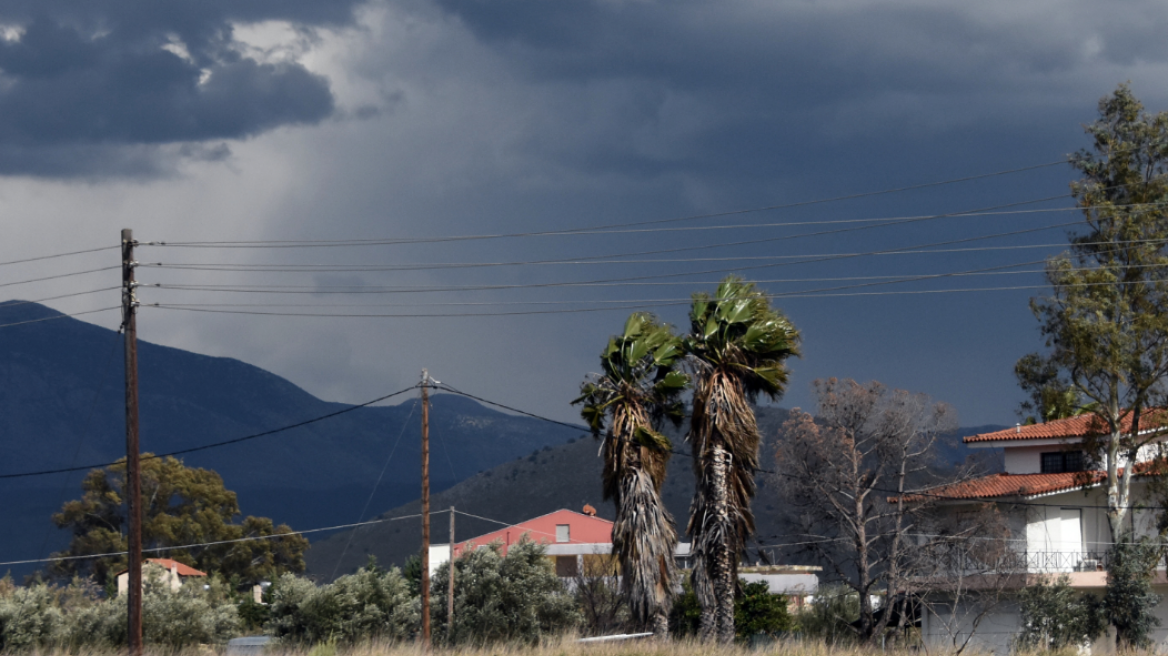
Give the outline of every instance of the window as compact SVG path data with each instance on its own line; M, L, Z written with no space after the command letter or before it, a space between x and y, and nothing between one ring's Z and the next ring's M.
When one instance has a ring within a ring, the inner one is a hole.
M1055 473L1078 472L1085 470L1085 459L1082 451L1061 451L1059 452L1053 452L1041 453L1041 473Z
M563 543L570 542L570 525L556 525L556 543Z

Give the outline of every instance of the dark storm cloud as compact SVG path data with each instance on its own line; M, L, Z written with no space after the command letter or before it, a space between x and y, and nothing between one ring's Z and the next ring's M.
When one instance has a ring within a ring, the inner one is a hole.
M7 29L7 37L0 40L0 173L51 176L94 175L140 175L160 172L173 158L206 155L205 149L166 149L158 146L250 137L282 125L317 123L335 110L328 80L291 61L265 62L252 58L233 36L232 23L283 19L303 29L350 21L353 2L287 2L251 1L179 3L68 0L25 2L15 1L0 8L0 25Z
M1129 75L1118 71L1135 60L1148 64L1168 62L1168 43L1157 36L1168 23L1168 4L1136 1L1119 13L1087 2L1068 7L1008 3L831 2L715 3L686 0L671 3L613 0L434 0L513 71L537 87L577 89L579 96L557 106L561 120L537 119L529 138L529 151L587 172L609 171L641 178L681 173L732 184L819 169L838 173L841 166L869 167L889 153L910 149L980 151L990 142L1007 145L1042 140L1041 132L1057 131L1061 140L1090 116L1091 103ZM1041 160L1065 154L1063 149L1033 155ZM1044 113L1050 121L1017 120Z

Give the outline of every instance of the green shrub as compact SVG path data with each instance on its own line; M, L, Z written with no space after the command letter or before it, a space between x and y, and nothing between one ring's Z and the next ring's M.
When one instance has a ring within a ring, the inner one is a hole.
M143 638L146 643L178 649L199 644L223 644L240 633L241 625L235 605L214 590L206 591L201 580L188 581L177 591L170 590L168 586L147 580L144 586L142 608ZM127 599L124 595L114 599L96 603L69 615L68 642L73 645L100 646L114 647L124 645L127 639Z
M818 639L832 645L852 643L856 638L856 633L851 623L859 619L860 610L858 595L848 587L840 585L820 586L811 604L805 605L795 618L798 629L806 638Z
M496 543L483 548L467 551L455 561L455 619L450 641L457 644L482 644L501 641L536 642L542 637L563 632L577 627L582 618L574 598L555 574L553 566L545 556L544 547L525 538L510 548L506 557L501 556L501 546ZM435 637L444 639L447 631L447 583L449 575L449 563L445 563L436 571L432 585L432 616L435 620Z
M354 574L341 577L331 584L319 588L306 580L287 573L274 582L271 592L270 618L266 626L271 635L298 642L309 643L337 641L349 644L368 639L400 640L410 637L416 630L419 620L418 604L409 595L407 583L396 568L387 570L366 566Z
M735 629L738 638L743 639L759 634L775 635L793 629L794 622L787 610L787 596L770 593L768 584L762 581L742 584L735 601Z
M735 629L737 638L745 640L759 633L770 635L792 630L796 623L787 610L787 598L782 595L770 594L768 585L764 582L747 583L741 579L735 601ZM670 617L670 624L673 635L680 638L698 636L700 628L701 609L689 580L683 581L683 593L676 597Z
M1106 629L1106 623L1101 602L1092 595L1077 592L1070 587L1069 577L1064 574L1053 582L1042 580L1021 589L1018 595L1021 631L1015 639L1016 650L1058 650L1069 647L1077 647L1093 641L1103 634Z
M698 635L700 628L701 608L688 577L684 577L682 583L682 593L675 598L669 621L672 634L678 638L694 637Z
M59 589L45 584L39 584L29 587L16 587L0 599L0 653L29 650L37 647L53 645L61 641L65 632L65 616L59 606Z
M1107 584L1103 604L1108 620L1115 627L1117 647L1122 650L1134 648L1146 649L1152 645L1151 631L1160 623L1151 610L1160 602L1160 596L1152 593L1151 582L1158 555L1156 547L1145 538L1138 540L1129 532L1121 536L1110 550L1107 574Z

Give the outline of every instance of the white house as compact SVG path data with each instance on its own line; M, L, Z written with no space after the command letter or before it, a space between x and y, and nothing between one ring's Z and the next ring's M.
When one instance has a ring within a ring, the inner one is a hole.
M1106 584L1105 569L1111 537L1106 515L1105 471L1093 470L1083 450L1087 436L1102 433L1098 418L1082 416L966 437L963 442L971 448L1004 448L1005 472L950 486L935 492L949 498L942 503L951 512L961 513L990 500L1006 515L1011 535L1007 539L1007 557L996 565L995 581L1009 592L1044 578L1049 580L1066 573L1073 587L1100 595ZM944 589L934 589L922 617L922 636L939 647L973 634L972 645L978 651L1006 654L1020 626L1017 604L1008 593L994 606L984 606L984 601L956 598ZM1136 535L1156 535L1154 511L1136 510L1128 515L1127 522ZM1139 476L1140 466L1151 458L1152 449L1143 449L1138 456L1132 487L1133 500L1144 498L1147 480ZM1168 645L1168 602L1155 609L1162 623L1154 635L1160 645ZM1168 582L1161 567L1154 581L1155 591L1168 597ZM1095 651L1109 651L1114 640L1102 639ZM974 540L999 538L975 536ZM1161 439L1149 431L1149 438Z
M147 580L151 576L156 576L173 591L177 591L181 586L184 580L191 577L207 577L206 573L174 560L162 558L151 558L143 560L143 579ZM123 570L116 575L118 595L127 594L129 575L128 570Z

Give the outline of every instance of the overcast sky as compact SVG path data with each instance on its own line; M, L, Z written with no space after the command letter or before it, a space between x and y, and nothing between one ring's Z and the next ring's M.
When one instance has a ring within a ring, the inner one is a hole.
M639 226L642 230L322 248L139 248L144 263L403 266L560 260L556 263L385 271L241 271L141 268L138 279L170 286L140 290L143 303L198 304L201 310L342 314L459 315L383 318L262 316L143 307L140 338L189 350L237 358L273 371L327 400L361 402L416 382L421 368L457 388L561 419L577 417L569 401L631 309L648 309L685 328L685 299L732 271L759 282L803 333L804 357L792 362L791 387L780 404L808 406L811 380L828 376L876 380L954 404L963 424L1014 423L1020 395L1011 372L1017 358L1042 346L1027 300L1041 291L1040 261L1066 242L1071 168L1064 164L934 187L793 207L762 209L1049 164L1086 145L1081 126L1094 118L1097 101L1127 79L1150 111L1168 110L1168 4L1159 1L775 2L460 0L216 0L194 3L111 0L9 0L0 5L0 209L4 216L0 261L115 244L123 226L143 242L392 239L562 231L755 209L760 211ZM118 254L109 251L0 268L0 283L116 265ZM118 271L111 271L1 289L6 298L36 299L117 286ZM118 305L117 290L47 302L65 313ZM893 278L974 271L979 275L839 289ZM817 258L943 243L942 252ZM983 213L886 225L866 220L973 212ZM113 328L117 311L78 317ZM200 292L174 285L231 287Z

